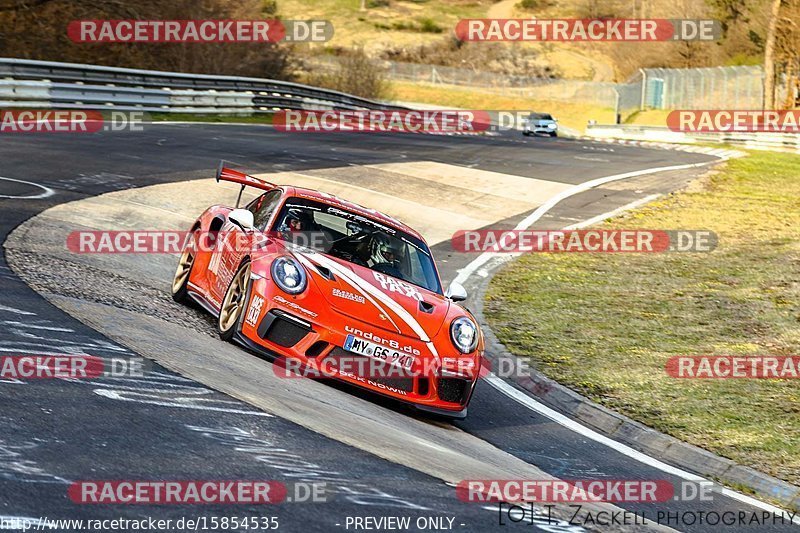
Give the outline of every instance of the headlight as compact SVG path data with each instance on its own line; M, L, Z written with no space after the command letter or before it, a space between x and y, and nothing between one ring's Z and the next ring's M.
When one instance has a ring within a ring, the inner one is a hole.
M454 344L461 352L465 354L473 352L477 346L478 340L478 329L474 322L468 318L464 317L460 317L453 321L450 329L451 339Z
M294 258L287 256L277 258L272 264L271 270L273 281L285 292L291 294L298 294L304 291L307 285L307 279L305 271L299 263Z

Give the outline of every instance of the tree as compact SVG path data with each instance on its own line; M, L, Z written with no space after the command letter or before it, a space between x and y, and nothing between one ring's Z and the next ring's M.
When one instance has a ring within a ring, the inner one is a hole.
M769 21L767 37L765 45L765 55L764 66L765 70L764 87L764 109L770 110L775 108L775 47L778 24L778 19L780 12L781 0L771 0L770 16Z
M349 53L340 57L337 67L333 73L325 73L318 70L311 73L305 81L312 85L325 87L365 98L376 99L387 99L391 97L391 86L387 79L385 70L378 61L368 56L362 47L358 47Z
M708 4L713 8L720 21L723 32L726 35L729 27L737 23L746 19L746 14L748 9L747 0L708 0Z
M292 67L291 48L281 43L201 43L144 44L138 43L80 44L72 42L66 34L66 23L73 20L92 19L220 19L239 20L274 18L275 3L263 0L241 0L234 2L227 0L173 0L167 3L160 0L0 0L0 56L55 61L63 61L125 67L213 74L224 74L289 79Z
M798 77L800 73L800 0L783 0L781 6L776 29L774 60L776 64L776 71L780 70L779 76L784 80L784 100L780 103L775 95L775 104L787 108L794 107L797 98L798 82Z

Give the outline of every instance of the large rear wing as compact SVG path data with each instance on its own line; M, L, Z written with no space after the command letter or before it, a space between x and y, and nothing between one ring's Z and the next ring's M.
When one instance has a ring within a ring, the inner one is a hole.
M224 165L229 162L221 160L218 167L215 178L217 182L222 181L226 181L240 184L241 186L237 199L236 206L238 208L240 203L243 191L247 186L267 191L274 189L277 185L233 169Z

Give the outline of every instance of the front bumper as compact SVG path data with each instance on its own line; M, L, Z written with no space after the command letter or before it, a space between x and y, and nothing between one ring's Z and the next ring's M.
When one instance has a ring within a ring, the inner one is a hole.
M529 133L540 134L538 133L545 134L550 134L557 133L558 130L557 126L546 126L536 125L534 126L526 125L523 130L524 132Z
M240 341L248 347L275 356L291 358L306 368L302 375L308 377L337 379L388 397L412 404L424 411L454 418L464 418L477 380L477 372L474 376L442 375L434 371L422 372L415 371L401 376L396 367L392 367L386 372L375 373L376 369L381 370L381 365L369 357L346 351L343 347L348 334L343 327L328 326L342 322L342 316L326 307L315 317L308 315L308 309L301 307L307 314L298 312L298 305L287 296L279 296L278 301L266 296L261 297L271 305L265 305L257 319L243 323ZM376 329L369 324L359 322L347 317L347 324L353 329L369 331ZM405 343L423 353L427 353L427 346L417 339L404 339ZM417 356L420 360L431 356ZM367 372L359 371L366 368Z

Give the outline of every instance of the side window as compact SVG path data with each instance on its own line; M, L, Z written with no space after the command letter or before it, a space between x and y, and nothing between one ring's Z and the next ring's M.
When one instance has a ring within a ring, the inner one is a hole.
M266 193L250 204L247 208L254 214L254 226L261 231L265 230L270 217L278 205L281 197L282 191L278 190L274 190Z

